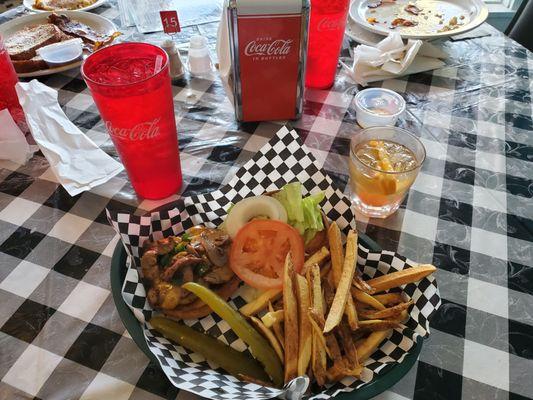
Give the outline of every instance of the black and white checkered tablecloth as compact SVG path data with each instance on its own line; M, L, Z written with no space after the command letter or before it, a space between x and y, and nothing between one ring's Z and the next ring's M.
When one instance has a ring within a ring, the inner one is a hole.
M409 374L378 399L533 399L533 147L532 93L533 54L495 31L490 37L442 44L450 55L443 69L379 83L404 95L409 109L400 124L421 137L429 155L406 201L395 215L382 221L359 218L358 227L383 246L420 262L436 264L443 305L431 324L433 333L424 346L419 360ZM55 180L44 157L38 154L22 167L0 160L0 399L130 399L193 398L188 393L179 393L135 345L118 317L110 291L109 266L117 238L105 218L105 207L142 213L161 204L153 201L138 201L124 173L90 192L71 198ZM231 106L218 80L187 79L173 87L184 180L183 195L212 191L230 179L237 169L279 130L281 123L235 123ZM349 138L359 130L351 102L358 88L341 73L331 91L307 91L303 118L290 123L341 189L346 187ZM117 156L83 80L76 71L40 78L46 84L59 90L59 102L71 120L112 156ZM189 36L199 32L215 40L216 23L185 28L178 39L186 43ZM118 23L118 10L105 5L95 11ZM0 16L0 24L22 12L21 8ZM342 55L349 57L348 46Z

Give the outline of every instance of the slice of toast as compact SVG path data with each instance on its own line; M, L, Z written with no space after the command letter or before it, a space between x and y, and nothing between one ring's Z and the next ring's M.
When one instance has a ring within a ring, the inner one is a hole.
M64 40L64 34L53 24L48 23L44 24L27 27L19 31L5 40L5 46L12 61L23 60L30 60L36 56L36 49L54 43Z
M17 73L26 73L33 72L49 68L46 62L39 56L36 56L32 58L27 60L12 60L14 68Z

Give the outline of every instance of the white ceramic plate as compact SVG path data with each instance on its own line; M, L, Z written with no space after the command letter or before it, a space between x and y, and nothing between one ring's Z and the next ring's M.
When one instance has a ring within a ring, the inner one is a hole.
M108 19L99 15L86 12L74 11L63 11L59 14L63 14L74 20L76 20L85 24L97 32L107 34L111 34L117 31L116 26ZM50 12L44 12L40 13L27 15L8 21L0 26L0 33L4 38L8 38L27 26L36 25L42 23L46 23ZM82 61L77 62L63 66L26 73L19 73L18 77L36 77L61 72L79 67Z
M106 2L106 0L97 0L97 1L89 6L80 8L75 10L70 10L73 11L86 11L94 9L100 6ZM35 12L47 12L42 10L34 8L33 5L35 2L35 0L23 0L23 5L28 9ZM63 10L59 10L55 12L63 12Z
M431 39L450 36L464 33L475 28L484 22L488 15L488 9L482 0L398 0L393 3L384 3L375 9L367 6L377 2L377 0L355 0L350 7L350 18L363 28L371 32L387 36L391 32L399 32L403 38L422 39ZM402 18L417 22L417 26L407 27L399 26L394 29L390 28L392 21L396 18ZM408 4L414 4L423 11L417 16L411 14L404 10ZM457 28L450 30L443 30L446 26L450 26L449 22L453 17L457 18ZM378 21L374 23L368 22L368 18L374 18Z
M375 46L379 42L385 38L385 36L374 33L367 30L363 28L350 18L348 18L346 25L345 34L350 38L354 40L358 43L371 46Z

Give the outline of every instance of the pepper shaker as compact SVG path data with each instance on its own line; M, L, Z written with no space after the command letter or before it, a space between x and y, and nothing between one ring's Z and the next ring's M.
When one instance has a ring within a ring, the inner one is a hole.
M171 79L181 79L184 75L184 66L181 59L179 51L176 46L174 42L170 39L166 39L161 43L161 47L165 50L168 55L169 59L169 70Z

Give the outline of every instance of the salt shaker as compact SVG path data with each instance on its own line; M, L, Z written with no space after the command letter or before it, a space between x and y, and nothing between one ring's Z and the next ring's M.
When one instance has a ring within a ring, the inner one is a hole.
M212 63L207 43L206 37L199 35L195 35L191 37L190 42L188 56L188 64L189 70L193 76L200 76L209 74L213 69Z
M184 67L180 55L179 51L176 46L174 42L170 39L166 39L161 43L161 47L165 50L168 55L169 59L169 70L171 79L181 79L184 75Z

